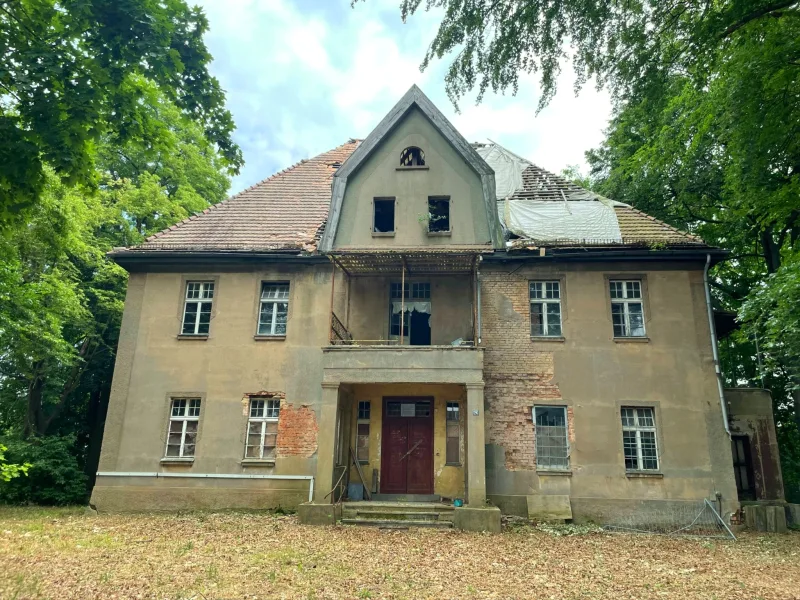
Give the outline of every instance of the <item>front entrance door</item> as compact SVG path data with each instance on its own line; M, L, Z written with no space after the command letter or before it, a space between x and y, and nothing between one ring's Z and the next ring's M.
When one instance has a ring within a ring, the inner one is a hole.
M433 494L433 398L384 398L381 473L381 494Z

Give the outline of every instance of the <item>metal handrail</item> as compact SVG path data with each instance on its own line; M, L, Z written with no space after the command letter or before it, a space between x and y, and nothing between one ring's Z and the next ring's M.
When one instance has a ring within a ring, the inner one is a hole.
M352 344L353 339L352 336L340 319L333 313L331 313L331 345L347 345Z

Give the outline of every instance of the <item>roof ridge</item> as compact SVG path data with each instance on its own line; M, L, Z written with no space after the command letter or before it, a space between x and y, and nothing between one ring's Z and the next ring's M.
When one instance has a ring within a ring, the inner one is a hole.
M628 205L625 207L614 207L617 208L627 208L681 235L699 242L706 243L703 239L693 234L681 230L673 226L666 222L659 219L632 206Z
M236 199L262 185L296 168L301 165L316 159L324 155L338 150L348 145L355 143L360 143L361 140L354 138L349 138L348 141L308 159L303 159L285 168L225 199L215 204L210 205L201 211L193 214L186 218L179 221L160 231L149 236L145 239L145 243L157 240L158 238L167 233L175 230L181 225L195 220L203 215L208 214L214 209L220 208L224 204Z

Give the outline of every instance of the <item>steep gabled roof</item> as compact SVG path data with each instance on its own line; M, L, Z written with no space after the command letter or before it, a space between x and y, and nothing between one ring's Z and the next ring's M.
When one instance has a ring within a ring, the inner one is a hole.
M310 159L304 160L187 219L149 238L134 249L148 251L156 250L173 251L241 251L314 250L328 213L331 180L335 172L359 145L360 140L351 140L344 144Z
M415 84L408 91L351 155L334 177L330 203L329 219L320 243L320 251L327 252L332 250L341 213L342 205L348 177L356 171L372 152L394 129L413 108L419 109L431 123L480 177L482 185L486 212L493 248L503 248L503 236L495 206L495 187L494 172L470 144L434 105Z

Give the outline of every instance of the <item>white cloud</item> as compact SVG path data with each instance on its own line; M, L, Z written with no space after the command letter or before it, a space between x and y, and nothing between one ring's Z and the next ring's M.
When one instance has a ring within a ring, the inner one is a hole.
M211 69L227 91L228 104L237 125L236 140L243 148L246 166L231 186L233 193L299 160L324 151L353 137L364 137L413 83L418 84L469 140L493 139L546 168L557 172L568 164L584 164L583 152L599 144L611 108L607 95L586 87L578 98L573 97L571 77L563 76L559 81L560 91L549 107L535 115L538 98L534 77L522 77L518 97L486 95L480 107L462 101L463 112L457 115L443 91L447 57L420 74L419 65L442 15L435 11L418 13L405 25L401 24L396 0L371 0L350 9L350 0L303 0L295 4L287 0L200 0L211 22L207 42L215 59Z

